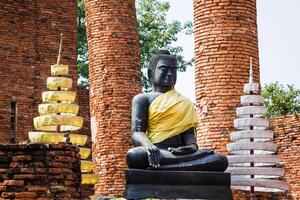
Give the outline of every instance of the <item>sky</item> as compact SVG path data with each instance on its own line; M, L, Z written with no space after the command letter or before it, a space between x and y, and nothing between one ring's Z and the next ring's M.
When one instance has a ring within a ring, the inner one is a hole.
M258 32L259 48L260 70L261 85L277 81L281 84L293 84L296 88L300 88L300 4L300 0L257 0L257 14ZM171 7L167 16L168 21L177 20L183 22L189 20L193 21L193 0L168 0ZM178 73L178 78L176 86L176 89L184 95L194 101L195 101L194 73L194 67L190 67L185 73ZM183 34L179 34L177 44L182 46L184 50L184 55L188 60L194 56L194 40L193 35L187 36Z

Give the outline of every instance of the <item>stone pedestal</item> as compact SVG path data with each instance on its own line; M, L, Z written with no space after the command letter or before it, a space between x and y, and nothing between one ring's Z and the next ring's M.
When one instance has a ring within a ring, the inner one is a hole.
M189 171L166 171L146 170L142 170L130 169L126 171L126 187L125 198L128 199L160 198L180 198L191 199L228 200L232 200L232 195L230 187L230 173L199 171L195 172Z

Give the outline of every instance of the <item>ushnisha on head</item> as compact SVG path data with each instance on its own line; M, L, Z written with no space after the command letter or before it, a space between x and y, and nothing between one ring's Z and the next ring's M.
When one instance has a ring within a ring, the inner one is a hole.
M169 51L167 50L159 50L150 60L148 68L148 77L151 85L154 90L158 87L168 87L173 88L176 82L177 78L177 62L175 56L171 55Z

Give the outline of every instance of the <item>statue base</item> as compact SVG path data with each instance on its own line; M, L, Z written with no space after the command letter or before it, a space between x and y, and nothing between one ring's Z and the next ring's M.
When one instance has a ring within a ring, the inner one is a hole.
M126 184L125 199L164 198L168 199L171 198L197 199L222 200L233 200L232 193L230 187L231 180L229 173L205 171L168 171L150 170L146 170L128 169L126 172Z

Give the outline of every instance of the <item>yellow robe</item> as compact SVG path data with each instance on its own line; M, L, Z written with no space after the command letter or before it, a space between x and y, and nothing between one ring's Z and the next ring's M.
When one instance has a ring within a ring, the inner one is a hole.
M175 136L180 134L189 129L197 126L198 122L194 106L190 100L183 96L174 89L172 89L156 98L150 105L148 111L148 125L146 133L147 136L152 143L158 143Z

